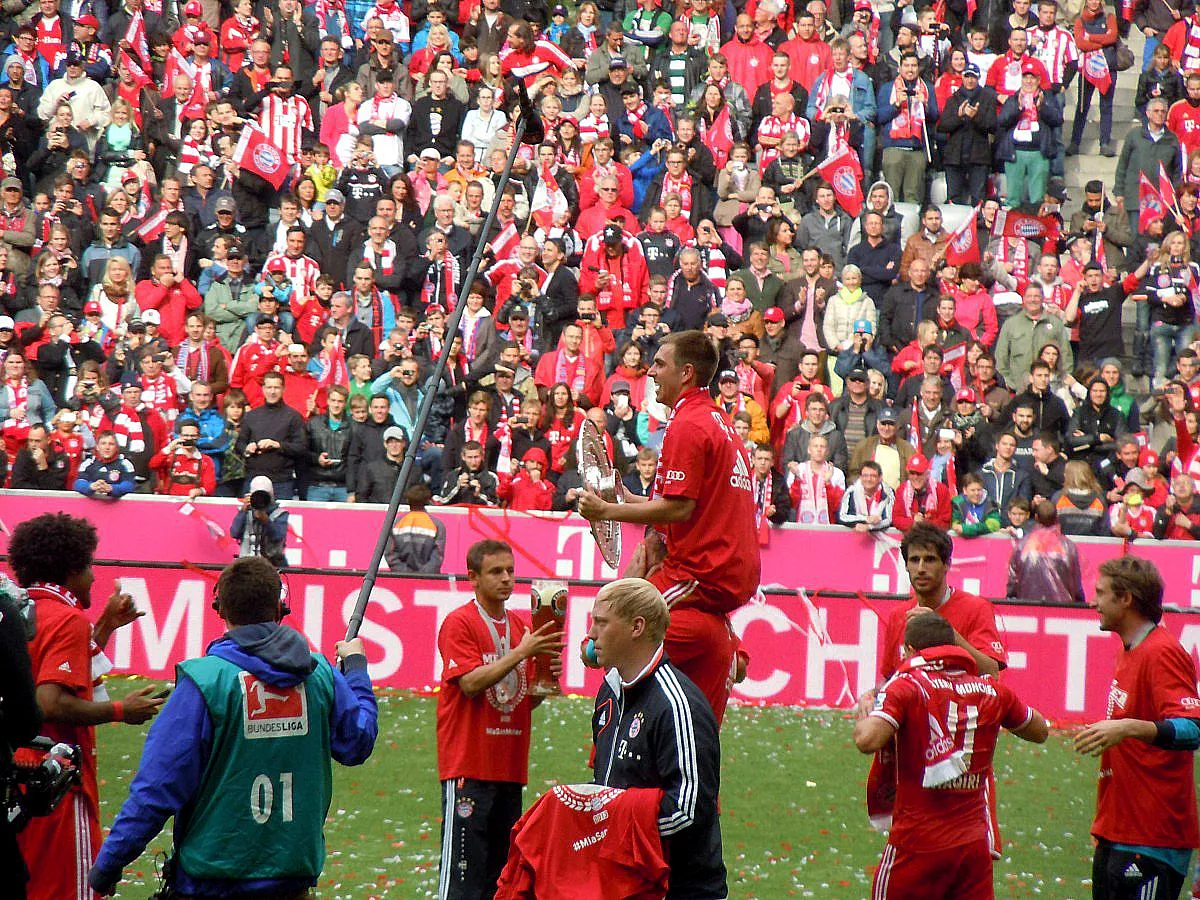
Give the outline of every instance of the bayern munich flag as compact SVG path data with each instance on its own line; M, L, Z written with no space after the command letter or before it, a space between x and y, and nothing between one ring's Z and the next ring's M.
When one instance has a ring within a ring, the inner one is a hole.
M838 202L849 215L856 218L862 213L864 198L861 182L863 175L861 167L854 153L847 147L843 147L841 151L830 156L817 169L818 175L831 185Z
M239 168L252 172L270 183L277 189L281 187L290 170L283 152L271 142L263 131L255 125L247 123L244 127L240 138L232 155L232 160Z
M981 263L980 247L977 238L977 216L980 208L977 204L975 209L962 225L952 236L946 247L945 254L946 261L949 265L960 266L966 263Z

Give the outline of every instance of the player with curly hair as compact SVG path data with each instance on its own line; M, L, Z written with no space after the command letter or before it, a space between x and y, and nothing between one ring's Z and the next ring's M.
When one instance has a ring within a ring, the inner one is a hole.
M113 630L138 618L132 599L115 588L94 628L84 611L90 607L94 577L91 565L98 545L97 531L88 520L56 512L25 521L14 529L8 550L10 568L36 605L37 634L29 646L38 703L45 721L41 733L57 741L81 747L82 780L49 817L33 818L19 836L20 847L31 874L28 890L29 900L91 900L86 877L100 840L95 725L111 722L142 723L155 715L163 701L150 698L153 687L133 692L123 702L109 701L97 676L109 667L102 650Z

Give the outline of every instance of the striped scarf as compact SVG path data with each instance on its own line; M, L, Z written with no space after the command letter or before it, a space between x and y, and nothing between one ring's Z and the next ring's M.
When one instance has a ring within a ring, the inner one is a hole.
M598 117L588 114L579 121L579 134L581 141L585 144L593 144L601 138L611 138L612 132L609 118L605 113Z
M197 381L207 384L209 380L209 358L208 347L203 341L197 346L193 346L190 339L185 339L179 346L176 357L176 366L192 381ZM190 362L193 354L196 358L195 365Z
M582 355L577 355L573 361L569 359L565 350L560 348L557 353L555 377L555 383L566 383L575 395L582 395L585 385L586 367Z
M692 191L693 185L692 175L686 171L678 180L668 173L664 177L662 190L659 200L660 204L664 203L666 198L671 194L678 194L681 200L683 218L689 217L692 209L693 201Z
M146 438L141 418L137 409L123 405L112 423L113 431L122 450L132 453L143 453L146 449Z

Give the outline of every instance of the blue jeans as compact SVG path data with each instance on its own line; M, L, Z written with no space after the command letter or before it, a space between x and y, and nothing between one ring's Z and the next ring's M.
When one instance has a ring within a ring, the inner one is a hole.
M345 502L348 494L346 487L342 485L324 483L310 485L307 492L307 500L313 502Z
M1174 353L1175 357L1190 345L1195 336L1195 325L1171 325L1161 322L1155 322L1151 328L1151 339L1153 343L1154 386L1158 387L1167 379Z
M1078 147L1085 127L1093 96L1098 93L1095 86L1080 75L1078 79L1078 101L1070 141L1073 146ZM1107 93L1100 94L1100 113L1099 138L1102 145L1112 142L1113 107L1116 83L1115 78Z
M274 498L279 501L293 500L296 499L296 480L292 478L287 480L273 482Z

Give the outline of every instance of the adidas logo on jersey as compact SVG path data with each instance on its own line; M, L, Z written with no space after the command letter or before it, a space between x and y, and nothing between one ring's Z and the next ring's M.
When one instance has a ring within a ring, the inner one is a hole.
M1143 873L1137 865L1135 861L1129 865L1124 872L1124 877L1128 879L1133 879L1140 880L1144 877Z
M733 473L730 477L730 485L735 488L739 488L752 493L753 491L753 484L745 457L743 453L735 450L735 460L733 469Z
M65 661L58 666L58 670L68 673L72 673L72 669L70 663Z

